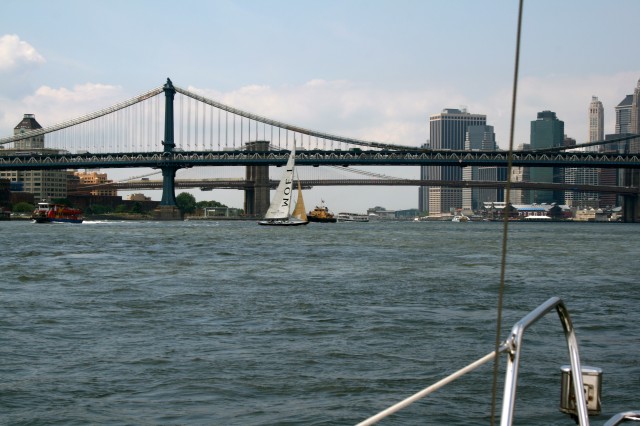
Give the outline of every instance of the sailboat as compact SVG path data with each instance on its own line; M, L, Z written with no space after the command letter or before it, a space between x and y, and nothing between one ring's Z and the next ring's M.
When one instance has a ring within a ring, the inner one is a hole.
M290 209L292 203L293 183L295 160L295 143L288 159L285 170L280 181L273 199L263 219L257 223L260 225L275 226L294 226L305 225L309 223L306 215L300 182L298 179L298 193L295 210L291 214Z

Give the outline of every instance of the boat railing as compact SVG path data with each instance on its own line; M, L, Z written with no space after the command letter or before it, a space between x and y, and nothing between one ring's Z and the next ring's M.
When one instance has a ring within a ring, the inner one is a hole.
M625 412L617 414L610 419L604 426L615 426L621 423L628 421L636 421L636 422L640 421L640 411L628 411L630 412Z
M573 389L585 389L583 381L583 369L580 363L578 344L575 332L568 310L562 300L557 297L552 297L525 316L513 325L508 339L500 345L497 349L428 387L357 424L357 426L363 426L372 425L418 400L423 398L493 359L501 353L506 352L508 360L505 375L504 390L500 425L504 426L512 425L515 407L518 373L524 332L553 309L557 312L561 322L569 352L570 362L570 371L580 371L582 374L569 374L571 378L572 389L563 390L563 394L568 395L567 399L568 407L561 407L561 411L571 414L581 426L589 425L589 413L598 413L600 409L600 380L590 381L589 398L588 402L584 392L573 392ZM640 421L640 412L632 411L618 414L609 420L604 426L613 426L628 420L635 421ZM584 368L589 371L600 370L590 367Z

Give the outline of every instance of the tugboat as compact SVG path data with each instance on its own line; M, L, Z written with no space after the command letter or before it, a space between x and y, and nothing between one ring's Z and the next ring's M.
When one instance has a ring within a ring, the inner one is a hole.
M58 204L53 204L45 202L41 202L33 212L31 218L36 223L82 223L83 221L82 210L73 208Z
M307 214L307 220L310 222L334 223L338 220L334 216L334 214L329 212L328 208L325 205L322 199L320 206L317 206L311 211Z

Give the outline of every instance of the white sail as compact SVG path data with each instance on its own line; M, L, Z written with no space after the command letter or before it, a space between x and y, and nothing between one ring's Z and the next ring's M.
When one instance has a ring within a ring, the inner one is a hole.
M264 219L288 219L289 217L293 188L293 178L295 155L295 144L294 144L278 187L267 212L264 217Z

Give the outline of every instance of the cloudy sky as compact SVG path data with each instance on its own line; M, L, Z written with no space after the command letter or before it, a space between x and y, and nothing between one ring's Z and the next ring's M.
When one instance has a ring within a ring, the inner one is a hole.
M200 92L228 105L291 124L348 137L418 146L428 139L428 117L446 108L466 108L470 113L486 114L488 124L494 125L499 146L508 147L510 111L518 1L512 0L477 1L407 0L280 0L260 1L186 0L177 1L155 0L4 0L0 20L0 136L8 136L25 113L34 113L41 125L47 126L98 110L162 85L169 76L177 86ZM640 78L640 56L634 51L640 38L640 1L634 0L525 0L515 144L528 143L530 124L540 110L553 110L565 124L565 133L579 142L587 142L587 111L592 96L598 96L605 106L605 133L614 133L614 107L633 90ZM317 188L312 191L308 205L325 199L333 210L364 210L377 204L394 209L417 207L417 188ZM197 194L198 199L216 199L241 208L241 194L219 191ZM403 170L402 174L418 178L418 170Z

